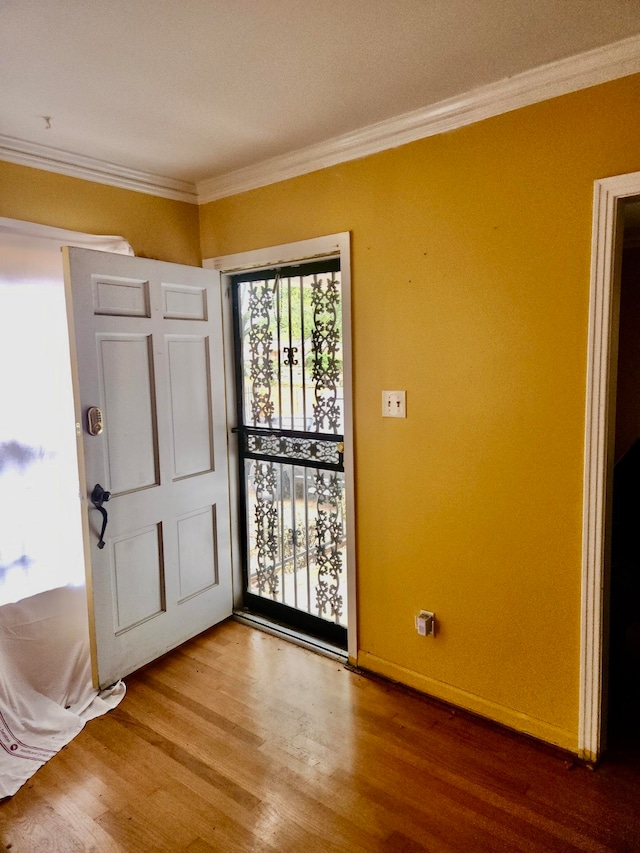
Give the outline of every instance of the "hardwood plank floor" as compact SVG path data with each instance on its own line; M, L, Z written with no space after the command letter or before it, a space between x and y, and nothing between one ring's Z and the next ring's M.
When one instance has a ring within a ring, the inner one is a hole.
M330 853L334 851L385 851L389 853L483 853L487 851L578 851L628 853L640 850L640 763L638 751L618 751L596 771L574 764L564 755L402 689L348 670L341 664L229 620L127 679L127 696L116 710L87 724L82 732L13 797L0 802L0 837L4 849L17 853L64 851L207 853L214 851L260 851L275 853Z

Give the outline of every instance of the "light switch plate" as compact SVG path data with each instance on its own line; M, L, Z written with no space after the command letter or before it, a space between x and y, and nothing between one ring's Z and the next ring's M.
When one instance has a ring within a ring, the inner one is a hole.
M406 418L406 391L402 390L397 390L393 391L387 390L382 390L382 417Z

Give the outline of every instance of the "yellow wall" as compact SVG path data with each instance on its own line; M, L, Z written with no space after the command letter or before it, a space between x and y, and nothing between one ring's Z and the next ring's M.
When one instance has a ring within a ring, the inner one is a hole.
M141 193L112 187L0 161L0 216L90 233L120 235L129 241L137 255L168 261L199 265L201 261L198 231L198 209L195 205L154 197Z
M193 206L0 162L0 215L73 229L124 235L138 254L192 264L209 257L344 231L352 232L354 369L360 647L360 664L570 749L577 747L583 444L592 192L595 179L640 169L637 122L640 105L640 77L636 76L536 105L455 132L203 206L200 212ZM380 390L385 388L407 389L408 419L380 419ZM416 636L412 619L420 607L437 611L440 635L434 640Z
M204 258L348 230L352 233L354 370L360 647L360 664L571 749L577 749L583 446L592 195L594 179L640 169L637 118L640 108L640 77L635 76L503 115L468 128L213 203L201 208L201 241ZM407 389L408 420L382 420L379 394L383 388ZM412 619L420 607L436 611L441 629L436 640L417 637Z

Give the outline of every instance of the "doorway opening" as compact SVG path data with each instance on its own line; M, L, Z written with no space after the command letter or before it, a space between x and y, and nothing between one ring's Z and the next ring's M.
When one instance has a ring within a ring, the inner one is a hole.
M618 527L620 521L619 506L614 507L614 467L616 459L616 405L621 287L625 219L630 223L637 211L636 203L640 197L640 172L595 181L594 198L585 431L580 681L578 751L585 760L597 761L607 747L607 716L609 709L609 676L617 677L608 664L618 639L611 633L619 630L612 620L611 597L620 595L612 585L612 562L619 559L620 539L613 548L614 522ZM624 446L618 444L618 462L626 455ZM629 459L622 465L623 469L631 463Z
M640 745L640 528L640 402L640 245L640 200L627 200L624 205L620 226L623 230L622 253L620 268L620 299L616 387L614 459L611 499L611 518L609 624L607 741L609 748L637 749Z
M115 706L125 693L123 684L99 695L92 685L75 427L68 328L60 247L66 244L85 245L117 252L132 251L122 238L98 237L15 220L0 218L0 397L3 412L0 421L0 658L3 667L0 688L0 740L6 748L0 751L0 798L14 794L29 777L80 731L85 721Z
M85 580L78 494L78 480L66 310L60 260L60 280L7 281L0 269L0 362L3 366L0 377L0 396L3 414L0 424L0 606L67 585L84 586Z
M234 541L234 607L238 618L253 620L257 625L328 653L345 650L350 661L357 658L357 623L353 470L349 234L341 234L205 260L203 266L220 270L225 288L225 366L229 413L236 411L230 425L230 459L233 521Z
M339 257L304 264L236 274L231 278L235 332L237 427L239 442L244 603L248 608L346 649L347 641L346 529L344 466L344 393L342 347L342 306Z
M0 217L0 397L3 415L0 421L0 607L63 587L85 588L85 572L78 487L78 469L69 344L61 245L76 245L131 255L132 249L123 238L91 235Z

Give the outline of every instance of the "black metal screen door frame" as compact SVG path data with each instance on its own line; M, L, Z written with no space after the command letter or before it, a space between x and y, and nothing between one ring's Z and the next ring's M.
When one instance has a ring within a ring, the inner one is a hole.
M341 379L341 318L340 259L333 258L242 273L230 277L233 309L239 472L240 532L243 573L243 605L249 611L342 648L347 648L346 608L341 594L346 592L344 497L344 417L336 398L336 382ZM293 563L295 572L296 554L306 566L306 605L284 601L285 569ZM299 335L295 340L292 331L292 280L299 280ZM312 328L304 329L303 281L313 280L307 295L313 317ZM293 370L303 376L301 412L294 403ZM309 566L312 558L316 574L313 607ZM291 528L285 528L285 498L292 514ZM241 303L241 286L251 307L249 318ZM283 393L291 396L283 408ZM303 522L298 524L298 512L302 512ZM288 385L282 377L291 377Z

